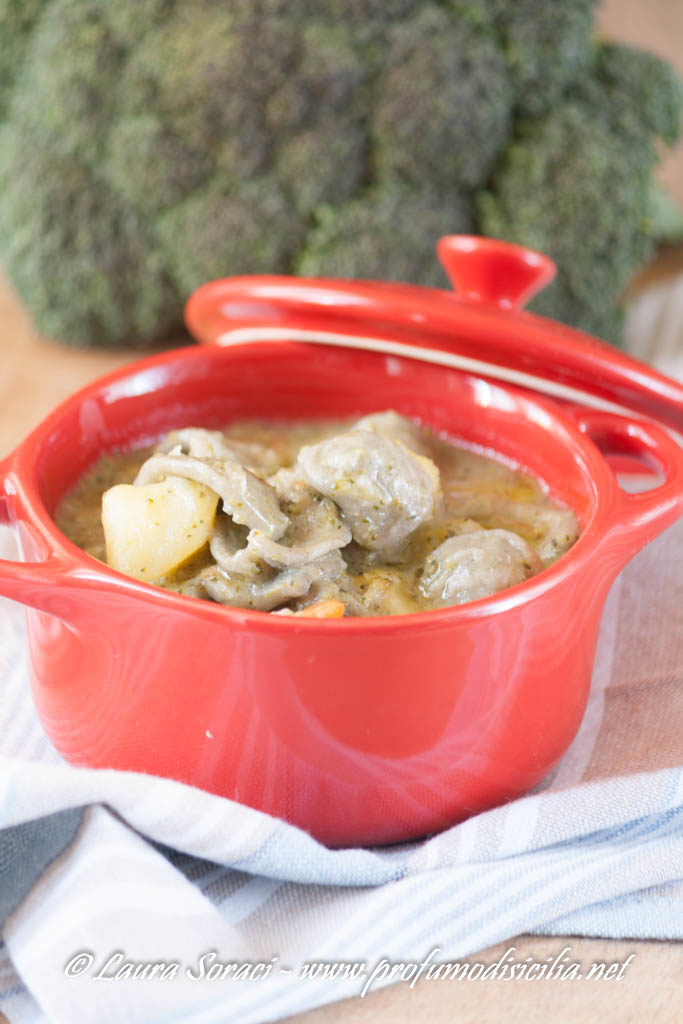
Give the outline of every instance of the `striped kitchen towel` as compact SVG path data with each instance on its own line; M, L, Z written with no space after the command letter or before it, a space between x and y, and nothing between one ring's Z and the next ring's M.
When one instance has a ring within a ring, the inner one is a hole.
M0 909L6 916L0 953L0 1007L13 1024L30 1022L120 1024L227 1024L274 1020L315 1005L372 990L391 980L383 961L454 960L523 932L621 937L683 938L683 771L680 766L683 727L683 521L640 553L614 584L605 608L589 705L579 735L553 775L527 797L481 815L425 841L383 849L328 850L301 831L251 809L171 781L135 774L72 768L54 751L35 717L26 674L22 609L0 601ZM0 535L0 554L11 556L9 533Z

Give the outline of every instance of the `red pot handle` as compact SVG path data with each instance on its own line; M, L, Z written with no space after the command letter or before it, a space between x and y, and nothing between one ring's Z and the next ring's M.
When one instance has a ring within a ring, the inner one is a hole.
M544 254L522 246L482 236L450 235L441 238L437 244L437 255L459 298L494 304L504 309L520 309L535 295L554 279L557 269L553 260Z
M574 408L573 416L580 430L590 438L616 470L620 461L633 467L635 459L642 465L660 472L664 477L663 482L647 491L639 493L629 493L620 489L621 500L615 512L615 526L623 528L633 538L636 551L648 543L683 514L683 448L662 428L651 422L633 420L607 412Z
M34 608L58 614L55 606L58 602L61 608L64 602L59 599L58 579L63 581L65 572L70 566L66 559L54 551L48 551L46 558L35 562L29 562L0 559L0 596L9 598ZM0 525L12 526L22 521L29 530L36 531L24 510L9 468L9 459L0 465Z

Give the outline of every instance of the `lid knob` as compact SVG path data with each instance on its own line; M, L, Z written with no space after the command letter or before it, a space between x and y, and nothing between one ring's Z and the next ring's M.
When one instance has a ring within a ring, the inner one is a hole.
M486 237L462 235L443 236L437 244L437 255L447 275L459 297L478 302L494 304L505 309L520 309L555 277L556 265L548 256L522 246Z

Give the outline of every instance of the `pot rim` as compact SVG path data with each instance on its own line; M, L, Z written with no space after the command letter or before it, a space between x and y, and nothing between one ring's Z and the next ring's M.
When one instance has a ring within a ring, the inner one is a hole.
M590 513L575 544L557 562L525 581L474 602L404 615L345 617L333 620L298 618L227 606L178 594L125 576L81 550L60 531L42 500L39 489L38 462L55 426L88 399L141 374L177 362L212 360L245 345L227 349L190 346L134 361L90 383L61 402L0 465L0 477L5 476L5 499L10 504L8 521L23 521L31 527L48 558L43 562L0 563L0 576L3 565L24 566L47 582L68 581L71 590L77 586L90 590L107 590L220 623L285 634L309 630L349 634L446 628L456 623L490 617L531 602L585 568L614 531L624 529L625 506L635 499L623 492L607 463L585 430L559 409L515 388L495 382L495 386L543 412L571 440L574 456L587 485ZM489 449L495 456L505 458L498 449ZM481 379L472 374L455 371L472 379Z

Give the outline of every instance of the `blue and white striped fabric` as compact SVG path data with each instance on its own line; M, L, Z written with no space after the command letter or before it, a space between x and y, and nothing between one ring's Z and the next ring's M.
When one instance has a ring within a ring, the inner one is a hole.
M681 758L683 677L683 521L638 556L613 586L604 614L590 703L579 734L555 773L526 798L478 816L427 841L385 849L328 851L299 830L245 807L166 780L132 774L76 769L64 763L51 747L35 718L28 690L21 609L0 602L0 855L14 828L32 820L61 823L59 812L86 807L76 838L46 868L6 921L0 953L0 1006L12 1024L95 1022L99 1024L240 1024L277 1019L318 1004L375 989L389 980L376 966L379 961L420 961L437 949L437 960L461 959L519 933L683 939L683 772ZM172 978L102 980L126 962L179 965ZM209 979L208 968L219 963L271 965L252 980ZM353 976L302 977L302 964L313 961L360 963Z

